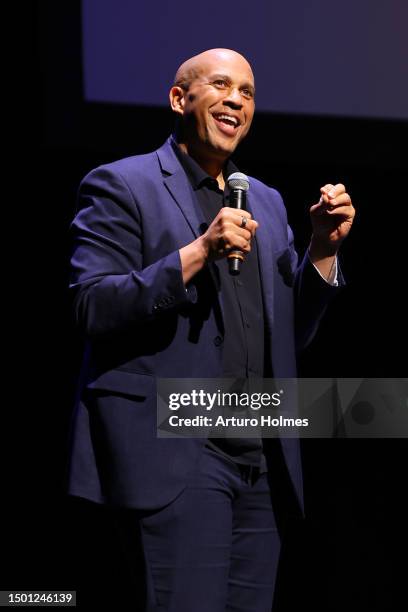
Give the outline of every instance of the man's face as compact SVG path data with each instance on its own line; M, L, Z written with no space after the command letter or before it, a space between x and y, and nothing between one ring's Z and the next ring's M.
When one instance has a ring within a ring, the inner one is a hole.
M255 108L254 95L255 91L253 74L249 65L243 57L234 53L222 53L208 56L196 69L195 75L188 89L184 94L180 111L183 123L183 141L190 150L201 157L209 158L225 159L232 154L239 143L248 133L253 117Z

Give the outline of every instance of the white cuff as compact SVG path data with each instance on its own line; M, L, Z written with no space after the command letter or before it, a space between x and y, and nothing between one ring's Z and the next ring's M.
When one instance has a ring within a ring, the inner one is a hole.
M328 277L327 279L323 276L317 266L311 262L323 280L329 284L333 286L338 286L338 271L337 256L336 256ZM310 257L308 253L309 258L310 260Z

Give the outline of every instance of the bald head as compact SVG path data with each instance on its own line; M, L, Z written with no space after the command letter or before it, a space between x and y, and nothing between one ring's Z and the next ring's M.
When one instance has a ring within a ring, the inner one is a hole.
M235 51L230 49L217 48L205 51L187 60L181 64L176 73L174 81L174 85L181 87L185 90L188 90L192 82L214 66L215 68L219 64L228 61L233 61L241 63L244 68L251 73L253 80L253 75L251 67L249 63L242 55Z

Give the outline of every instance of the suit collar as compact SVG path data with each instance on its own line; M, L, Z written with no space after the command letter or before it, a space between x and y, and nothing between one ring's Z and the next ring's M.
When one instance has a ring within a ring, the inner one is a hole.
M160 166L163 173L168 175L176 173L180 171L181 167L179 162L173 150L172 143L173 136L171 135L161 147L156 151L159 161Z
M161 148L157 150L157 154L165 186L182 212L195 237L199 237L205 224L205 220L199 206L188 178L173 149L171 142L173 137L171 135Z

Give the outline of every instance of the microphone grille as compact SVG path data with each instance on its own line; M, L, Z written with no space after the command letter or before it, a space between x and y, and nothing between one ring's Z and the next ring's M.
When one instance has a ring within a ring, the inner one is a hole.
M240 189L246 192L249 188L249 181L248 177L244 174L239 172L235 172L228 177L227 182L230 189Z

